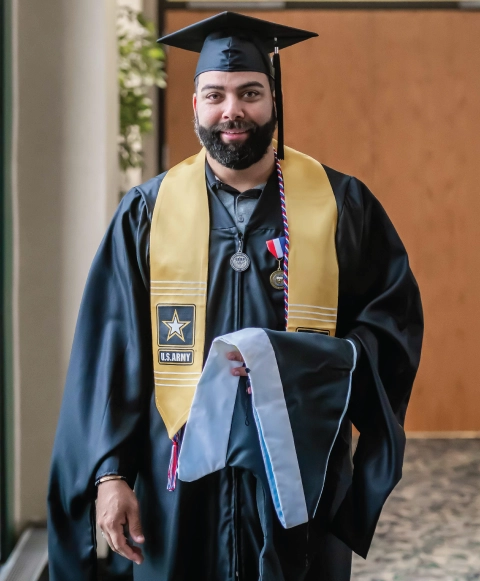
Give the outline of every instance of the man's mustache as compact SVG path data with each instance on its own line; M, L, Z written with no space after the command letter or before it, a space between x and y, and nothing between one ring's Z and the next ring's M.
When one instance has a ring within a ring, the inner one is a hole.
M247 131L252 130L256 130L258 126L255 122L249 122L241 120L236 121L230 121L214 125L209 128L210 133L218 133L222 132L236 129L237 130Z

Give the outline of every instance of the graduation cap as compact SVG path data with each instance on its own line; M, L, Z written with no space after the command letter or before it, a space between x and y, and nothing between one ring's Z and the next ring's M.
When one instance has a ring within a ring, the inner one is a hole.
M281 72L279 50L319 35L315 33L231 12L223 12L160 38L158 42L175 47L200 53L195 75L196 79L202 72L213 71L224 71L229 72L240 71L259 72L264 73L274 79L276 108L278 127L278 143L277 154L279 159L284 159L283 114L283 103L281 83ZM269 56L272 52L274 53L272 65Z

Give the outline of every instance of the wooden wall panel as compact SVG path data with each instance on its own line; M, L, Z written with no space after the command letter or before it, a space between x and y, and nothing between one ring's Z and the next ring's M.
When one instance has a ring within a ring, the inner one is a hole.
M255 13L251 15L317 31L320 37L282 51L282 71L284 80L286 143L337 169L356 176L366 182L385 207L405 243L422 292L426 323L425 349L407 420L409 430L480 430L480 395L478 367L480 312L480 254L479 250L480 190L477 172L480 156L480 13L437 11L287 11ZM171 48L168 62L167 133L171 165L198 150L192 128L191 96L196 55ZM170 12L167 22L169 32L207 16L205 12Z

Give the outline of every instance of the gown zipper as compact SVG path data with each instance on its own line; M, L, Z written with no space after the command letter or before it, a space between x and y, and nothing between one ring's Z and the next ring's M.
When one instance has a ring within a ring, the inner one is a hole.
M235 270L235 327L235 331L239 330L241 326L241 311L240 306L241 290L240 286L242 273ZM243 251L244 240L242 234L239 232L237 232L237 249L238 253Z
M240 581L239 562L239 545L238 541L239 537L238 527L239 529L238 506L238 471L236 468L232 468L233 472L234 516L234 544L235 548L234 555L235 562L234 565L236 581ZM235 271L235 298L234 302L235 306L235 315L234 319L235 323L235 331L239 330L241 326L241 310L240 306L241 290L241 272ZM237 251L242 253L244 240L241 233L237 231Z

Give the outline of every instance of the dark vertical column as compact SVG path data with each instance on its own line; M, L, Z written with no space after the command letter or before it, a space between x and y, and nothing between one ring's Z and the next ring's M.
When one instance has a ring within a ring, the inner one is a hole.
M165 148L166 134L166 95L165 93L166 89L159 88L158 103L158 153L159 159L158 164L160 173L166 170L165 163L165 156L164 152ZM158 0L158 29L160 38L164 34L166 13L166 0Z

